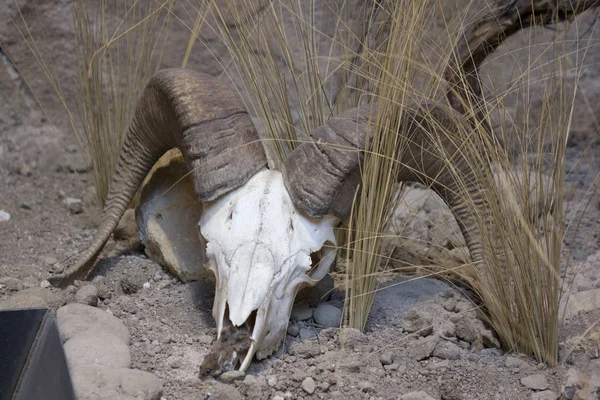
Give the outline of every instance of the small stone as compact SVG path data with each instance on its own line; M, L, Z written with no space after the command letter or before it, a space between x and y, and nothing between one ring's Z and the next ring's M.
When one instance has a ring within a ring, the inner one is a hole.
M316 384L313 378L312 377L308 377L303 380L301 385L303 390L309 394L313 394L315 392L316 388Z
M85 331L74 336L64 344L65 355L70 369L77 365L94 365L118 368L129 368L131 364L131 359L129 347L117 336L113 334L105 332L97 332Z
M223 383L231 383L235 381L243 380L246 374L242 371L227 371L223 373L222 373L219 378Z
M536 374L530 375L525 377L520 380L521 384L526 387L535 390L544 390L548 389L548 383L545 376L542 374Z
M83 286L76 292L75 297L75 301L78 303L87 305L95 307L98 305L98 290L96 286L91 284L88 284Z
M443 307L446 310L450 312L454 311L456 307L457 303L456 299L452 298L450 298L444 302Z
M432 354L439 340L435 337L429 337L431 338L422 339L410 347L408 352L408 356L416 361L420 361L429 358Z
M433 319L431 315L425 312L413 310L407 312L405 318L404 316L403 327L404 331L408 333L418 333L419 335L424 337L429 335L433 332L433 328L432 323Z
M284 400L286 399L282 396L280 395L276 395L272 397L272 400Z
M294 324L290 324L287 329L287 334L291 336L296 337L298 336L300 331L300 327L298 325Z
M452 338L456 336L456 328L455 324L450 321L446 321L442 326L441 329L441 333L444 337L448 338Z
M49 281L47 280L42 280L40 283L40 287L43 288L47 288L51 287L51 285Z
M457 360L461 358L462 351L460 347L454 343L448 341L442 340L444 341L440 341L433 351L433 356L443 359L450 360Z
M81 199L66 197L63 201L63 203L71 213L72 214L79 214L83 212L83 206L82 201Z
M548 390L543 390L545 391L536 392L532 394L531 399L534 400L556 400L560 397L557 394L552 391Z
M6 222L10 220L11 215L7 212L3 210L0 210L0 222Z
M317 324L324 327L339 327L341 322L342 314L342 310L336 307L326 303L320 303L314 311L313 316L314 319Z
M299 332L299 336L301 340L308 340L317 337L317 333L315 329L310 327L302 327Z
M411 392L403 395L398 398L401 400L436 400L425 392L423 391L420 391L416 392Z
M465 341L469 343L473 343L477 338L477 332L469 318L463 318L455 324L456 327L455 334L457 338Z
M389 365L384 365L384 369L387 371L398 371L400 366L398 364L394 363Z
M313 315L313 309L306 305L295 305L292 310L290 318L293 321L305 321L310 319Z
M147 290L151 288L151 283L149 282L145 282L142 286L142 288Z
M389 352L385 352L381 354L379 358L380 361L383 366L390 365L393 363L393 353Z
M9 291L19 291L24 289L24 285L22 281L19 279L12 277L3 277L1 278L0 279L0 285L2 285Z
M277 376L271 376L267 378L267 383L269 387L274 387L276 386L278 381Z
M374 386L371 382L366 381L362 381L360 382L359 382L358 386L361 391L365 393L370 393L375 391L375 387Z
M449 360L447 359L444 360L440 362L434 363L428 365L428 369L432 371L448 368L449 366Z

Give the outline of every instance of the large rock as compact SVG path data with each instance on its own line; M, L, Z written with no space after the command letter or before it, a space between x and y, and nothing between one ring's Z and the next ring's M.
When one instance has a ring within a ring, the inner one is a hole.
M118 337L124 344L129 345L130 341L130 335L129 331L123 322L117 318L100 309L87 305L72 303L58 309L57 314L57 322L61 337L64 342L77 335L85 331L110 333Z
M180 153L170 152L165 155L154 168L146 179L141 191L139 205L136 211L136 219L141 241L145 247L145 251L149 258L158 263L181 280L185 282L199 279L209 273L202 268L205 262L205 245L201 239L197 225L201 215L202 207L201 203L197 200L192 181Z
M38 288L30 288L14 293L5 300L0 302L0 309L17 309L45 307L56 308L62 306L65 302L65 298L61 292L55 292L48 288L36 287Z
M76 335L66 342L64 346L65 355L70 369L77 365L91 365L104 366L114 368L128 368L131 364L131 357L129 347L117 336L113 334L105 332L99 332L85 331Z
M154 375L148 372L132 369L107 367L101 366L78 365L70 369L71 377L75 393L78 400L160 400L162 393L162 381Z

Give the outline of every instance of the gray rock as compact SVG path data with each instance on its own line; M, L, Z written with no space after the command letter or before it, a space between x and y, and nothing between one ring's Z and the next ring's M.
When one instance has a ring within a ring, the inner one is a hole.
M97 365L118 368L128 368L131 364L131 359L129 347L116 335L106 332L100 332L84 331L74 336L65 343L64 348L67 361L70 368L77 365Z
M455 324L450 321L446 321L441 327L441 334L446 337L448 338L452 338L456 336L456 328Z
M11 215L7 212L3 210L0 210L0 222L6 222L10 220Z
M314 319L317 324L324 327L339 327L341 322L342 316L342 310L329 304L325 303L320 303L314 311L313 316Z
M301 385L303 390L309 394L313 394L314 393L316 388L316 384L313 378L312 377L308 377L303 380Z
M469 343L473 343L477 338L477 329L473 326L472 321L468 318L463 318L455 324L456 325L456 329L455 333L456 337Z
M403 395L398 398L401 400L436 400L425 392L423 391L420 391L416 392L411 392Z
M295 322L296 321L305 321L310 319L313 315L313 309L306 305L298 304L292 308L290 319Z
M246 374L242 371L227 371L220 375L219 379L224 383L231 383L235 381L243 380Z
M98 290L96 286L91 284L88 284L83 286L76 292L75 297L75 301L78 303L96 307L98 304Z
M535 390L546 390L549 386L545 376L542 374L534 374L525 377L520 380L521 384L526 387Z
M441 340L437 345L433 351L433 356L443 359L452 360L456 360L460 359L463 351L460 347L454 343L445 340Z
M108 399L131 400L159 400L162 395L162 381L157 377L151 373L134 369L119 368L87 365L78 365L70 368L71 377L77 400L91 400Z
M296 337L298 336L300 332L300 328L298 325L294 324L289 324L287 330L287 334L291 336Z
M558 394L557 394L552 391L548 390L532 393L531 400L556 400L559 398Z
M379 358L380 361L383 366L390 365L393 363L393 353L389 352L385 352L381 354Z
M80 304L72 303L58 309L57 314L57 321L59 329L63 342L68 340L74 336L86 331L111 333L119 337L122 342L129 345L130 341L130 332L121 320L97 308Z
M416 361L424 360L430 357L435 349L439 339L433 336L428 338L422 339L417 342L411 346L408 352L408 356Z
M403 327L404 331L408 333L418 333L419 335L424 337L430 335L433 331L432 320L433 322L432 316L426 312L414 310L407 311L405 318L404 316Z
M450 298L446 300L443 305L443 308L448 311L451 312L455 310L457 304L457 300L454 298Z
M42 288L47 289L45 288L49 288L51 287L51 283L47 280L45 279L41 281L39 286Z
M331 292L334 287L334 282L332 277L327 273L316 285L311 287L307 287L298 293L297 298L298 301L305 302L312 307L317 307L320 303L327 302L331 297Z
M83 212L83 204L81 199L66 197L63 201L63 203L71 213L72 214L79 214Z
M19 291L24 289L24 287L23 282L19 279L12 277L3 277L1 278L0 279L0 286L4 286L9 291Z
M302 327L299 332L299 336L301 340L308 340L317 337L317 333L315 329L311 327Z

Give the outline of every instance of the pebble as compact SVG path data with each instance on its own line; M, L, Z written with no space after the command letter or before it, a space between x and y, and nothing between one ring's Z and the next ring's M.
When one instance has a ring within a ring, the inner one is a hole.
M417 333L423 337L428 336L433 332L433 328L432 323L433 319L431 315L425 312L413 310L407 312L405 318L404 316L403 327L404 331L408 333Z
M145 282L142 286L143 289L147 289L146 290L151 288L151 283L149 282Z
M320 303L314 311L313 316L314 319L317 324L324 327L339 327L341 322L342 316L342 310L336 307L326 303Z
M477 331L469 318L463 318L455 324L456 329L455 330L455 336L459 339L463 340L469 343L473 343L477 338Z
M525 377L520 380L521 384L526 387L535 390L544 390L548 389L548 383L545 376L542 374L536 374L530 375Z
M81 199L66 197L63 201L63 203L71 213L72 214L79 214L83 212L83 206L82 201Z
M129 347L117 336L111 333L105 332L84 331L74 336L64 344L65 355L70 369L76 365L96 365L117 368L128 368L131 364L131 359Z
M0 222L6 222L10 220L11 215L7 212L3 210L0 210Z
M77 303L72 303L58 309L57 314L57 322L63 342L80 333L85 331L102 332L107 332L118 336L123 343L129 344L131 339L129 331L123 322L119 319L97 308Z
M82 400L101 399L121 399L154 400L159 399L162 395L162 381L157 377L149 372L133 369L107 367L96 365L78 365L70 368L71 378L74 390L77 398Z
M532 394L531 399L534 400L556 400L560 397L557 394L552 391L548 390L543 390L545 391L536 392Z
M295 305L292 310L290 318L293 321L305 321L310 319L313 315L313 309L306 305Z
M314 393L316 388L316 384L313 378L312 377L308 377L303 380L301 385L303 390L309 394L313 394Z
M393 363L393 353L389 352L385 352L381 354L379 358L380 361L383 366L390 365Z
M243 380L246 374L242 371L227 371L223 373L222 373L219 378L223 383L231 383L235 381Z
M387 371L398 371L400 369L400 365L395 363L388 365L384 365L384 369Z
M450 321L446 321L441 327L441 334L444 336L448 338L452 338L456 336L456 325Z
M438 343L438 339L434 337L419 340L416 344L411 347L408 352L408 356L416 361L420 361L429 358L436 347L437 343Z
M49 281L44 279L40 283L40 287L43 288L47 288L51 287L51 285Z
M311 339L317 337L317 333L315 329L311 327L302 327L299 332L299 336L302 341Z
M436 357L447 360L456 360L460 359L463 350L454 343L448 341L442 340L444 341L440 341L433 351L433 356Z
M294 324L290 324L287 329L287 334L291 336L296 337L298 336L300 331L300 327L298 325Z
M8 291L19 291L24 289L24 285L22 281L19 279L12 277L4 277L0 278L0 285L2 285L8 289Z
M95 307L98 305L98 290L96 286L91 284L88 284L83 286L76 292L75 297L75 301L78 303L87 305Z
M457 303L456 299L452 298L450 298L444 302L443 307L446 310L450 312L454 311L456 307Z

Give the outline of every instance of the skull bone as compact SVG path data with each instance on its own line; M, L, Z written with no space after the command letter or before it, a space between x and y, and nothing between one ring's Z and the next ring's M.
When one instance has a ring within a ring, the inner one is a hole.
M285 187L282 174L278 171L263 169L251 178L245 185L210 203L204 203L199 225L201 234L206 242L207 267L216 276L216 291L213 312L219 336L223 328L226 315L234 326L240 326L248 320L252 312L256 311L252 335L252 346L242 365L242 371L247 368L255 352L259 359L266 357L276 350L284 338L295 295L303 286L312 286L325 276L335 256L335 245L334 228L339 221L332 216L316 219L308 217L295 207ZM320 262L313 266L311 255L317 252L321 254Z

